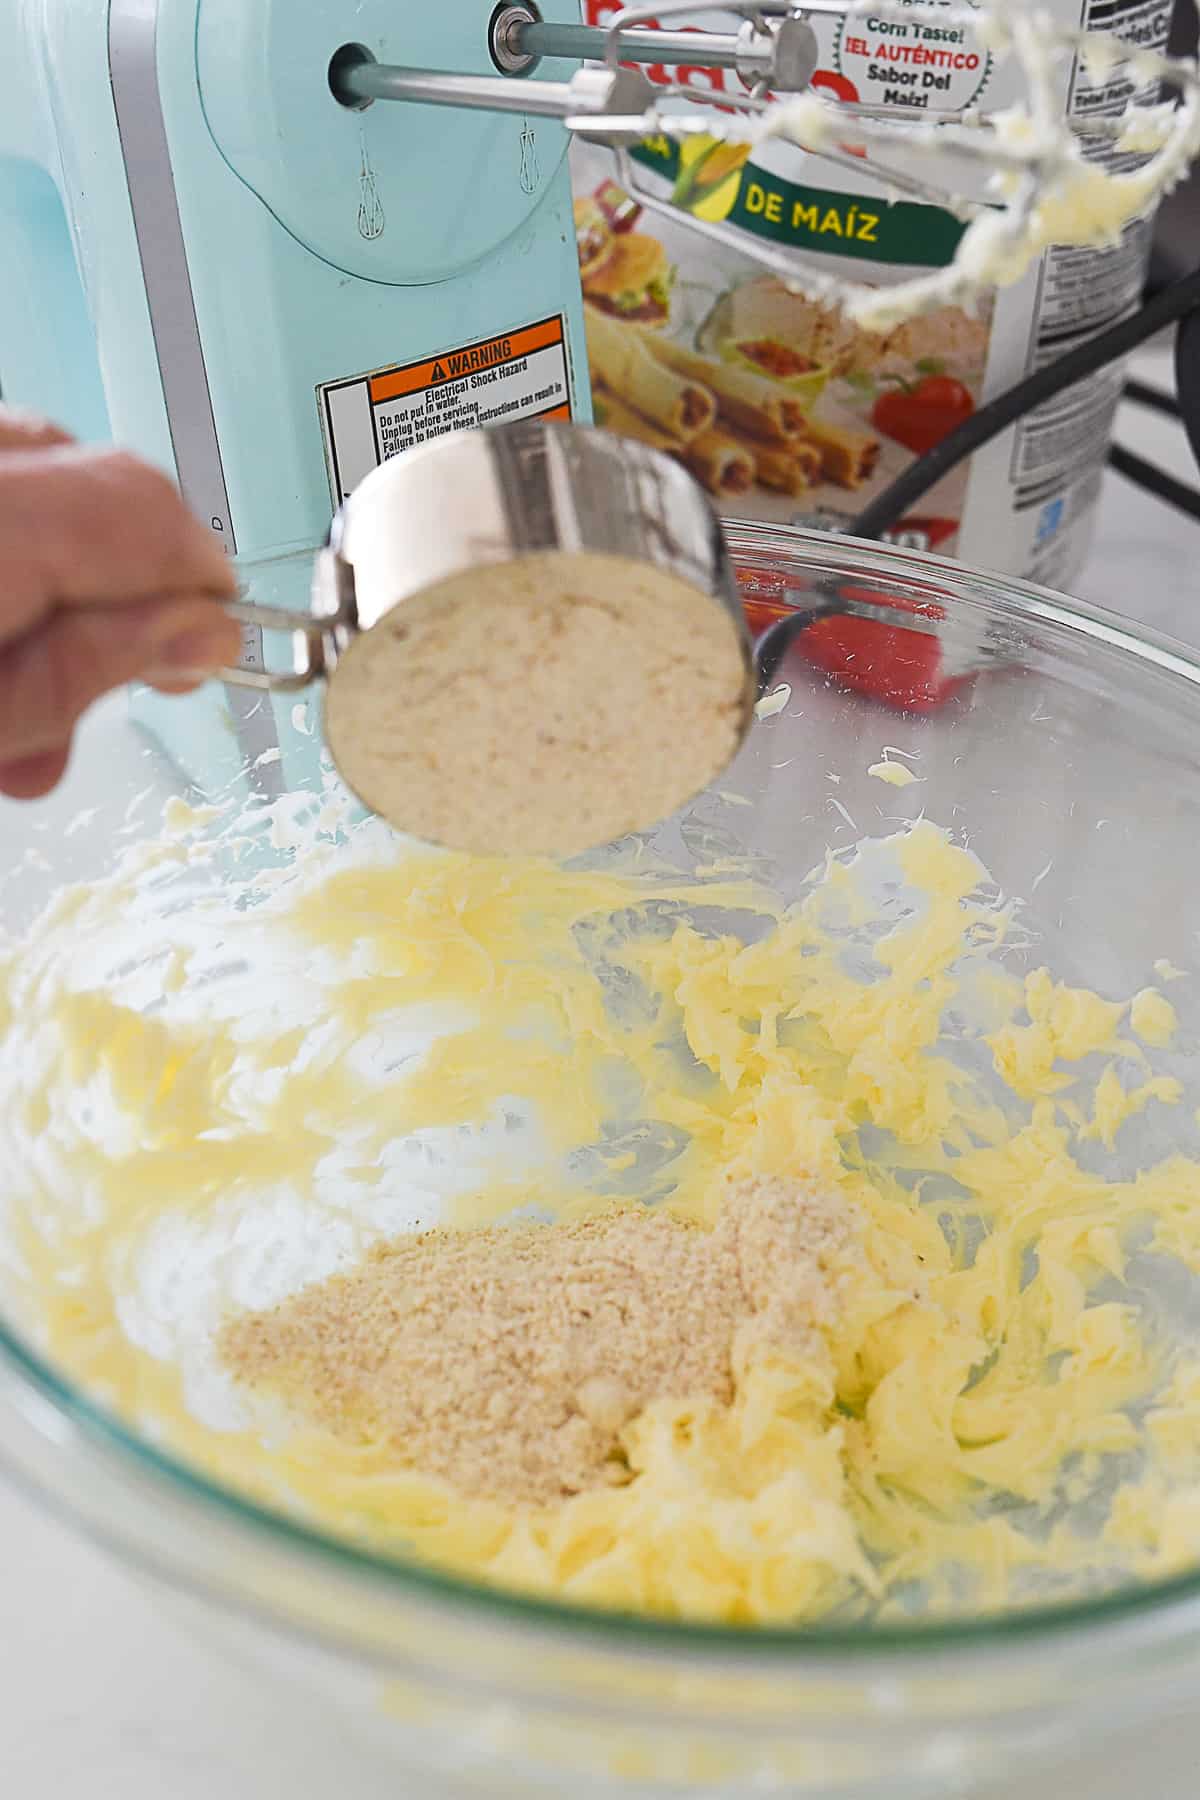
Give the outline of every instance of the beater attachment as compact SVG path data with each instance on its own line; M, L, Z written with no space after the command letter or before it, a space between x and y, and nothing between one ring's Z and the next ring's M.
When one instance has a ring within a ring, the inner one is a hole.
M355 46L335 57L329 80L342 104L361 108L383 99L554 117L574 134L612 147L622 185L648 210L684 218L693 230L763 264L791 288L841 308L864 328L888 329L905 319L947 304L970 305L981 292L1016 281L1051 243L1102 248L1174 187L1200 153L1200 82L1195 61L1144 50L1108 33L1060 29L1046 14L1017 0L984 0L981 5L904 4L891 0L674 0L623 10L606 29L548 24L526 0L510 0L492 14L488 45L497 76L461 75L383 65ZM890 201L901 196L950 211L967 227L949 264L882 289L847 281L810 266L802 253L753 238L646 185L630 150L654 138L726 146L720 169L731 196L730 177L772 138L884 184ZM1024 98L1002 109L923 110L918 117L896 117L898 108L846 100L812 83L819 59L813 18L834 15L844 20L870 19L955 33L1021 72ZM1110 116L1066 117L1062 86L1076 57L1093 74L1125 69L1134 92L1151 95ZM742 88L721 93L687 80L649 81L635 63L731 70ZM657 21L708 14L742 18L737 33L663 30ZM565 83L527 79L530 70L545 58L586 59Z

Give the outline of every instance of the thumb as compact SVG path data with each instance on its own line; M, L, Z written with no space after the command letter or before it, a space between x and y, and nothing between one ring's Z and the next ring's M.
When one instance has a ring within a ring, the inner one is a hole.
M0 406L0 453L10 450L27 452L66 446L74 442L70 434L36 414L19 409Z

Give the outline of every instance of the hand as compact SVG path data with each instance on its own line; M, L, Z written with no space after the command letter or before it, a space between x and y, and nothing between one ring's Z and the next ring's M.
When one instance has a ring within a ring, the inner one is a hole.
M21 799L39 796L54 788L66 769L74 727L87 708L105 692L136 678L169 692L186 692L240 654L241 630L220 605L237 591L231 564L205 528L193 518L169 478L126 453L80 447L54 426L0 408L0 791Z

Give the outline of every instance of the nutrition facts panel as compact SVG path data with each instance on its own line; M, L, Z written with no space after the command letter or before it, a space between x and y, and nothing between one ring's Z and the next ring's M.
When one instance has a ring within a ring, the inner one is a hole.
M564 319L560 314L412 362L321 385L318 395L334 503L338 506L376 466L403 451L442 435L522 418L568 419L572 417Z

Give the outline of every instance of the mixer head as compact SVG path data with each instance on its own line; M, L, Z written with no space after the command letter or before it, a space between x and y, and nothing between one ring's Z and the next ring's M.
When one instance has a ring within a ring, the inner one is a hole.
M1107 245L1176 185L1200 152L1200 79L1194 59L1166 57L1104 33L1060 29L1043 13L1016 0L982 0L981 4L904 4L896 0L674 0L623 10L605 29L545 24L531 0L505 0L491 16L489 47L498 77L449 75L385 65L352 47L330 72L334 92L348 106L390 99L558 117L572 133L613 148L623 186L651 211L681 216L696 231L760 262L790 287L842 308L861 325L882 329L946 304L970 304L980 292L1016 281L1049 244ZM731 148L727 171L775 138L829 163L876 176L890 193L947 209L967 225L953 259L946 266L880 290L813 269L798 252L756 241L655 193L639 176L630 148L655 137L681 141L703 137ZM1025 98L1001 110L931 108L909 119L893 108L847 100L811 85L818 61L814 17L853 18L926 26L940 34L959 31L1020 70ZM1167 100L1132 104L1116 117L1065 117L1061 73L1077 57L1095 71L1127 67L1134 91L1168 91ZM712 89L684 80L651 83L631 62L732 69L744 91L722 91L717 111ZM665 30L659 21L707 14L742 17L736 34ZM548 56L591 60L562 84L522 79Z

